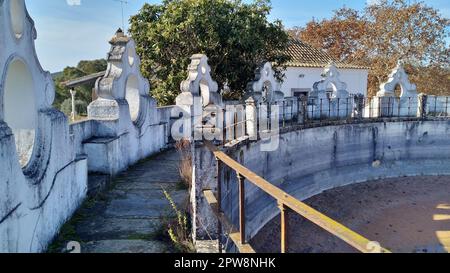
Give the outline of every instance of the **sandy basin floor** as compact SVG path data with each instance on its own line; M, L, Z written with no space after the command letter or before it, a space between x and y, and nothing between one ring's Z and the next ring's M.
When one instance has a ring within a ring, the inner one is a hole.
M450 252L450 176L441 177L419 177L388 179L353 185L331 190L306 200L307 204L364 236L370 240L379 242L382 246L394 252L410 253L437 252ZM290 252L301 253L326 253L355 252L350 246L311 223L291 213L289 224L290 242L289 241ZM279 252L280 246L279 217L276 217L251 241L257 252Z

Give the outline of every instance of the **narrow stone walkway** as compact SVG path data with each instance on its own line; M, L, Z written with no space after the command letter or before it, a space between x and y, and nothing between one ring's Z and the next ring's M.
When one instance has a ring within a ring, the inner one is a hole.
M163 193L163 189L167 191L180 209L185 207L188 196L187 191L183 186L178 170L179 162L178 153L174 150L170 150L141 162L122 174L113 181L109 189L84 205L69 223L63 228L61 236L64 242L77 241L81 243L81 253L165 253L174 251L171 243L167 238L167 223L173 216L173 210ZM64 232L69 233L69 236L64 236Z

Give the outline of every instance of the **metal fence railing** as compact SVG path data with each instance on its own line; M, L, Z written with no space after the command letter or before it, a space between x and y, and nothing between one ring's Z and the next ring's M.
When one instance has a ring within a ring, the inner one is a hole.
M218 189L217 190L218 196L216 197L212 191L208 189L203 192L206 200L211 207L219 222L218 232L220 242L222 235L222 229L224 226L229 230L228 236L241 253L253 253L255 252L251 245L246 241L246 233L245 182L247 181L277 200L281 215L281 253L287 253L289 241L288 226L288 219L290 211L298 214L327 231L361 252L366 253L391 253L387 249L380 247L374 249L374 243L361 235L353 231L300 201L246 168L221 151L215 146L211 142L205 141L207 148L213 153L217 161L217 168L216 173ZM238 178L239 198L239 228L234 227L227 217L222 211L221 204L221 178L222 166L226 166L235 172ZM222 246L219 242L219 251L222 251Z
M450 97L428 96L423 95L412 97L375 97L367 98L359 95L356 95L344 98L296 98L296 97L270 103L264 102L260 102L253 105L234 104L223 109L223 125L216 125L224 129L223 138L224 144L238 139L249 134L248 122L252 123L258 136L263 133L294 125L316 125L325 122L344 120L349 122L360 120L372 120L391 118L418 118L418 119L450 117ZM253 107L255 111L255 117L247 116L247 107Z
M412 97L380 97L366 98L358 95L345 98L290 98L286 100L269 103L259 103L242 105L236 104L221 110L223 124L216 124L217 128L223 129L223 145L253 134L258 139L267 131L276 130L294 125L310 126L319 126L324 122L343 120L347 122L367 120L406 119L450 118L450 97L429 96L423 95ZM292 211L300 215L341 239L361 252L374 252L368 246L371 242L367 239L301 202L244 167L221 151L210 142L205 140L206 145L215 156L217 160L217 175L218 183L217 198L211 190L205 190L204 195L219 220L219 229L222 233L222 226L227 226L229 231L228 238L232 240L241 252L251 253L255 250L245 241L245 181L247 181L277 200L281 213L281 252L288 252L288 230L287 225L288 211ZM225 166L236 173L238 179L239 195L239 229L233 226L221 209L221 173ZM388 253L388 250L380 247L379 252Z
M426 101L426 105L425 109L426 113L426 116L433 117L450 117L450 97L431 96L427 96Z

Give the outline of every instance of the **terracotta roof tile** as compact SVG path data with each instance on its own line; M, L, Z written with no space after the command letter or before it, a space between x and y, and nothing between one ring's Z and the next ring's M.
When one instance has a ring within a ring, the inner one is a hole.
M297 39L290 39L289 46L287 51L291 58L291 60L287 64L288 67L324 67L330 63L334 62L338 68L359 69L369 69L368 67L360 66L337 61L334 58L324 51L316 48L301 41Z

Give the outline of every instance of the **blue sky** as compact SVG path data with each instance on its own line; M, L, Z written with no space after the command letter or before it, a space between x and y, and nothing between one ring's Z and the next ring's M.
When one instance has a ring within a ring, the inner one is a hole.
M65 66L75 66L79 60L86 60L104 58L109 48L108 42L117 29L122 26L121 13L121 4L115 0L26 0L28 10L36 25L38 36L36 43L37 52L44 69L54 72L62 70ZM281 19L287 27L303 25L314 17L320 19L330 17L333 11L344 5L357 9L363 9L366 0L317 0L313 1L307 0L272 0L273 9L270 20ZM125 8L125 21L126 25L129 16L135 14L145 2L152 3L161 2L157 0L146 1L142 0L129 0ZM450 17L450 0L426 0L427 4L439 9L443 15Z

